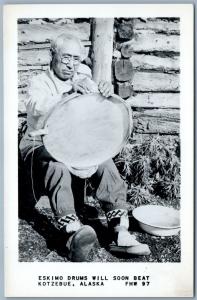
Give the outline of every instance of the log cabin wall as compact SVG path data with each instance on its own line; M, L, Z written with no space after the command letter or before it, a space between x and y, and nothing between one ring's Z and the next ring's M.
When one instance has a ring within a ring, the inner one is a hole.
M134 134L147 136L152 134L169 135L178 135L180 123L180 53L179 40L180 34L179 19L165 18L143 19L138 18L136 19L115 19L114 30L113 75L113 79L112 77L116 92L130 104L133 110L134 126ZM30 76L44 71L48 67L50 60L50 40L56 36L64 32L72 33L80 37L85 47L86 56L90 53L91 45L90 19L64 19L19 19L18 24L18 77L19 115L25 113L24 100L26 96L27 88L27 82ZM91 59L86 59L86 63L91 65Z

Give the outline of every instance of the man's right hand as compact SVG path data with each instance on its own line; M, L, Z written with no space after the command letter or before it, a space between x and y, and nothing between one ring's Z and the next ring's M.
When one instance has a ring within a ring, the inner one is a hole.
M94 83L91 79L87 78L80 80L74 82L73 84L73 88L74 92L78 92L82 94L94 93L98 92L98 88L96 84L97 83Z

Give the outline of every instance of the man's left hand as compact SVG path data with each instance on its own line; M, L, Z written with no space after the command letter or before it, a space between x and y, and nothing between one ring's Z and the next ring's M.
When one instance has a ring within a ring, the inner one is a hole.
M113 94L113 84L112 86L111 82L106 81L102 80L98 85L99 92L103 95L103 96L108 98L109 97Z

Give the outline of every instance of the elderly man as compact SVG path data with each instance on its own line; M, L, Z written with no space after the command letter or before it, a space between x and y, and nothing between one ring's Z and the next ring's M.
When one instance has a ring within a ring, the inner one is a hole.
M62 34L52 43L51 52L51 61L49 70L32 78L28 90L29 96L26 102L27 114L27 122L28 128L20 144L20 149L23 160L27 170L31 170L31 174L34 184L34 195L38 198L38 190L49 197L50 203L59 227L65 234L65 244L68 250L68 256L71 261L86 261L89 252L94 244L98 240L96 234L92 227L82 224L77 215L76 210L76 200L74 196L73 183L77 177L80 182L81 178L91 177L96 189L96 196L106 214L108 222L108 226L118 250L133 254L146 255L150 253L148 246L140 243L129 233L128 229L129 225L126 201L127 188L125 183L121 178L115 165L112 160L106 162L84 173L68 167L62 163L54 160L46 150L42 142L43 126L45 120L48 112L54 107L66 96L74 92L85 94L92 92L100 92L103 96L108 97L112 94L112 87L111 83L102 81L97 86L91 79L91 72L89 68L81 63L83 50L83 47L79 39L70 35Z

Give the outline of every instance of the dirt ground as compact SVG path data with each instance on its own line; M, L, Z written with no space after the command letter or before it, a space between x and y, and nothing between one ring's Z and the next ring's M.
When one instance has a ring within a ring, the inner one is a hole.
M40 201L37 203L36 208L31 218L20 218L18 226L19 234L19 261L24 262L67 262L64 237L59 232L55 226L54 218L47 198L43 196ZM91 211L91 217L93 208L89 202L86 206L87 218L87 223L95 228L100 243L93 248L89 256L89 262L100 262L180 262L181 258L180 243L180 235L165 237L160 237L152 236L142 231L134 219L130 216L130 231L135 234L137 238L140 242L148 244L151 250L151 255L147 256L134 257L116 256L109 253L107 247L109 239L106 220L102 213L95 218L88 218L88 211Z

